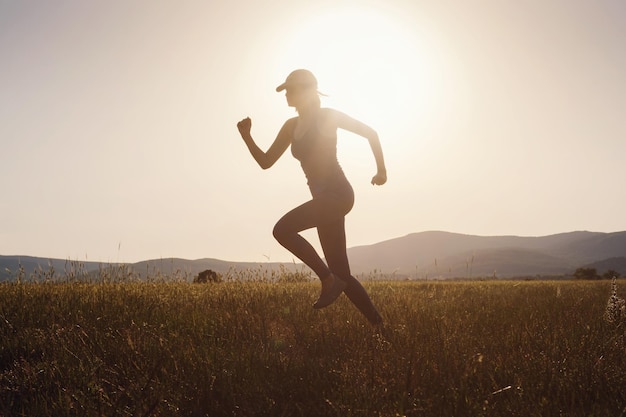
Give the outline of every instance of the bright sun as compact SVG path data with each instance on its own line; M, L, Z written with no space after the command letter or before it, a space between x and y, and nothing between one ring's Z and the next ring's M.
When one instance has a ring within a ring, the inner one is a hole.
M328 95L323 101L323 105L343 111L375 127L382 135L402 135L408 128L427 116L428 109L433 103L437 89L434 74L436 66L434 56L417 29L406 25L401 17L383 13L379 10L354 6L347 8L339 8L314 17L299 26L284 54L284 61L280 63L284 71L302 67L312 70L318 78L320 91Z

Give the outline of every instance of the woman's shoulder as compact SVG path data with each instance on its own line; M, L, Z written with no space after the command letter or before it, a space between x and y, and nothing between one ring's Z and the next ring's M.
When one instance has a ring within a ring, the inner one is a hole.
M286 120L283 125L282 130L287 130L293 132L294 129L297 123L297 117L293 117Z
M322 123L325 124L336 124L337 121L341 113L336 110L332 108L320 108L319 119L321 119Z
M347 117L348 116L344 113L336 109L332 108L321 108L320 111L322 112L323 118L329 121L336 123L334 124L339 123L339 121Z
M285 121L280 129L279 134L278 132L277 140L285 140L289 143L293 139L297 118L290 118Z
M325 136L333 136L336 132L338 126L338 122L340 113L334 109L330 108L320 108L320 116L318 119L317 125L320 132Z
M320 114L326 117L332 117L336 116L339 112L336 110L335 109L326 107L322 107L321 109L320 107Z

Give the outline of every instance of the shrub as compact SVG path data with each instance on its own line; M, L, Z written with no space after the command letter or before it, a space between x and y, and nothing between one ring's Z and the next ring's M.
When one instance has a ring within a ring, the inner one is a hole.
M222 282L222 278L221 275L216 272L212 270L208 269L199 273L199 275L194 278L193 282L196 283L217 283Z
M599 279L599 276L596 269L594 268L586 268L582 267L577 269L574 273L574 277L577 279L586 280L592 280Z

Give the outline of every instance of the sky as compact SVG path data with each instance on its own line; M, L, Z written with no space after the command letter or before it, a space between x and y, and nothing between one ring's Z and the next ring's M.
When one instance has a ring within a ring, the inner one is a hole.
M578 230L613 232L626 230L626 165L626 3L622 0L432 1L410 0L317 1L285 0L252 1L78 0L0 0L0 254L37 256L81 261L130 262L171 257L255 262L295 260L272 238L272 226L284 213L310 198L300 164L287 152L270 170L259 169L237 132L236 123L245 117L252 118L252 134L260 147L267 150L285 120L296 115L276 88L294 68L307 68L315 73L324 96L321 105L338 109L370 125L381 136L389 182L378 188L369 183L377 169L366 139L339 131L338 158L356 192L356 204L346 220L348 247L366 245L416 232L435 230L486 236L500 235L541 236ZM314 230L303 232L319 248Z

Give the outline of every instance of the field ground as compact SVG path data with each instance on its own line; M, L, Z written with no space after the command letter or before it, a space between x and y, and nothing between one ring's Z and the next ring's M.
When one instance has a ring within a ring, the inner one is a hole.
M310 307L319 289L316 283L225 282L218 284L156 283L122 283L0 284L0 416L408 416L626 416L626 323L609 323L603 318L612 286L607 281L405 282L363 282L387 321L383 330L373 329L343 296L332 306L317 312ZM621 297L626 291L626 283L620 282Z

